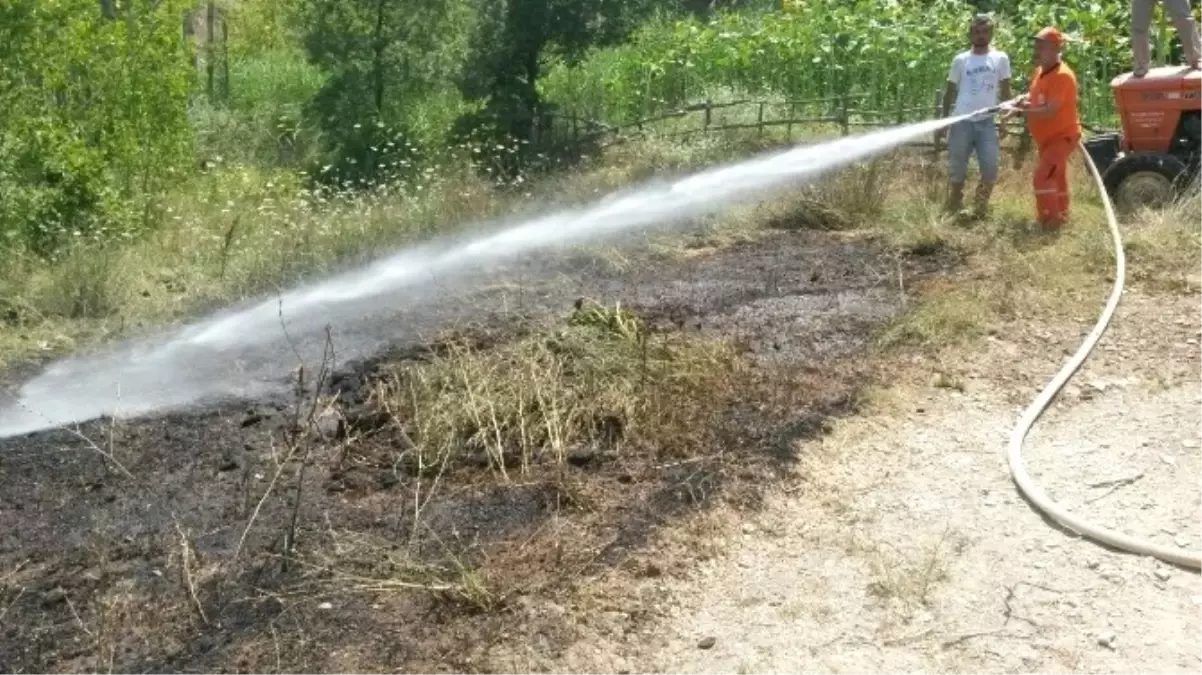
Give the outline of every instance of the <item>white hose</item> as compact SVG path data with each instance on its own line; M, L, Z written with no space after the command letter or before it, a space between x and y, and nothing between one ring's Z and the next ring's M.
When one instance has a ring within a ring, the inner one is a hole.
M1107 328L1122 295L1125 278L1125 257L1120 233L1112 205L1096 166L1083 145L1079 144L1086 163L1096 182L1101 195L1114 245L1116 268L1113 287L1108 301L1094 328L1069 361L1045 387L1023 414L1011 435L1008 448L1009 465L1014 480L1021 491L1034 506L1065 527L1083 536L1111 547L1142 555L1151 556L1177 565L1202 570L1202 554L1182 550L1139 539L1092 524L1060 507L1031 479L1024 466L1021 453L1023 441L1033 425L1049 406L1053 399L1088 357Z

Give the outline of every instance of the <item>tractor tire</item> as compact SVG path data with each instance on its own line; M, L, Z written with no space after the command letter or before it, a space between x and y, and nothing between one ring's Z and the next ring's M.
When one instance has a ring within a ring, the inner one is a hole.
M1103 182L1116 207L1123 211L1129 212L1142 208L1158 208L1170 205L1179 198L1188 179L1188 167L1179 159L1171 155L1159 153L1138 152L1125 155L1115 160L1103 174Z

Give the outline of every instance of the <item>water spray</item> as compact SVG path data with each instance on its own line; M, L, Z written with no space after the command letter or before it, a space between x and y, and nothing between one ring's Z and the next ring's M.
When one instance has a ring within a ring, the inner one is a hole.
M382 309L412 308L430 300L437 285L470 279L483 269L534 252L614 237L641 228L667 229L738 203L760 199L771 190L805 183L831 171L887 151L968 117L961 116L927 121L764 154L751 159L703 171L675 181L654 181L617 193L585 207L564 210L494 230L462 242L443 240L408 248L360 269L265 299L246 308L222 312L156 338L128 343L102 355L59 360L19 389L16 401L0 410L0 439L107 416L118 418L177 409L228 397L255 398L282 388L293 346L285 342L318 336L324 326L359 323Z

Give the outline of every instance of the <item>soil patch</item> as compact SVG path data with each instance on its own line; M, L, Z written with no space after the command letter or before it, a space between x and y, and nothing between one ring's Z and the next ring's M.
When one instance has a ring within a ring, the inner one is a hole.
M798 231L774 234L703 258L668 263L643 259L625 273L587 268L527 287L482 290L471 314L449 306L441 316L456 334L431 341L410 330L383 355L339 365L328 377L307 370L297 398L233 404L112 424L103 420L83 425L78 434L60 431L0 441L0 619L0 667L9 672L85 670L357 671L368 670L472 671L485 668L492 644L522 639L551 652L570 639L555 603L569 600L575 584L626 560L674 516L707 506L720 494L737 504L756 506L764 485L794 460L795 440L823 433L828 417L849 413L872 372L864 347L901 306L897 279L938 274L952 262L945 256L900 256L875 239L856 235ZM649 340L682 334L733 341L742 367L722 391L681 403L679 441L613 451L603 446L571 448L564 462L535 457L531 466L506 467L465 456L435 468L404 460L407 430L381 411L374 394L398 364L421 362L466 341L479 351L508 344L568 315L578 296L631 309L649 326Z

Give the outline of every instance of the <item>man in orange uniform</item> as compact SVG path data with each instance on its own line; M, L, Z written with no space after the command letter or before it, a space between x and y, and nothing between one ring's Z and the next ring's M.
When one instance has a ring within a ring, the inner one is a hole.
M1077 99L1078 86L1075 74L1061 59L1060 52L1066 38L1056 29L1048 26L1034 37L1034 48L1037 67L1032 77L1029 93L1015 105L1007 106L1004 119L1020 114L1026 118L1029 131L1039 150L1039 162L1032 177L1039 223L1046 230L1058 230L1069 217L1068 162L1081 136Z

